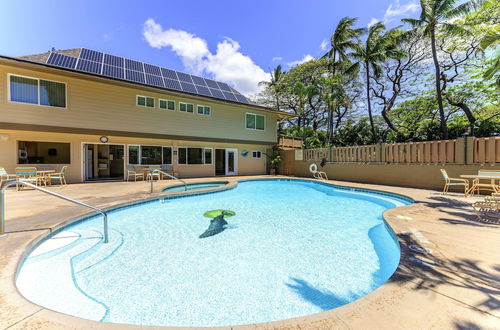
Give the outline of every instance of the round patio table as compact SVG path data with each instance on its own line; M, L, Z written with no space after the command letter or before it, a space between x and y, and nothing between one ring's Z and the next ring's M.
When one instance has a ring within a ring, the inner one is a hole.
M499 180L499 176L476 175L460 175L461 178L469 179L473 179L473 183L471 187L469 189L467 193L469 194L473 193L475 189L481 186L489 185L488 184L484 184L486 183L480 184L479 180L483 179L484 180L491 180L489 186L491 187L490 189L495 192L500 192L500 188L499 186L495 184L495 180Z

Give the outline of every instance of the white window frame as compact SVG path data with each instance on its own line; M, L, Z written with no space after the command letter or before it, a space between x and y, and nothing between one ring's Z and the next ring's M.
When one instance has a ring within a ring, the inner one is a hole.
M262 159L262 153L263 155L262 151L258 150L254 150L250 151L252 152L252 159ZM254 152L258 152L260 153L260 157L254 157L254 153L253 155Z
M158 100L158 109L162 110L175 111L176 109L176 102L172 100L160 98ZM167 102L167 108L161 108L160 103L161 105L161 101L163 101ZM173 102L174 105L174 109L169 109L168 106L168 102Z
M196 107L196 113L199 115L207 116L211 116L212 113L211 106L204 105L200 104L197 104ZM198 107L204 107L203 112L203 113L199 113L198 111ZM208 108L209 109L209 113L208 115L204 113L205 110L205 108Z
M183 102L179 102L179 112L184 113L190 114L194 114L196 111L195 105L191 103ZM193 112L188 112L187 109L187 105L191 105L193 106ZM182 111L181 108L181 104L182 104L186 105L186 111Z
M178 165L187 166L199 166L214 165L214 148L201 147L183 146L181 147L177 147L177 163ZM201 164L189 164L188 161L188 156L187 149L191 149L190 148L202 149L202 157L203 163ZM179 158L180 154L179 149L186 149L186 163L181 163L179 162ZM211 151L211 163L205 163L205 150L207 150L208 149L212 150Z
M23 104L48 108L53 109L61 109L63 110L68 109L68 86L66 82L58 81L49 79L39 78L28 76L16 74L8 73L7 76L7 98L8 102L18 104ZM38 102L37 104L24 102L14 101L11 98L11 82L10 77L13 76L24 78L32 79L38 81L38 87L37 91L38 93L37 98ZM50 81L51 82L60 83L65 85L65 107L60 107L45 105L40 104L40 80Z
M265 115L248 112L246 112L245 115L245 128L249 130L258 131L265 131L266 129L266 117ZM254 115L255 117L255 128L248 128L247 125L247 115ZM260 116L264 117L264 128L262 129L258 129L257 126L257 119L256 121L257 116Z
M148 96L142 95L136 95L136 106L144 108L152 108L150 109L156 108L156 101L155 97ZM144 97L145 99L145 105L140 105L138 101L139 96L140 97ZM153 107L147 106L147 100L148 98L153 99Z
M127 165L132 166L154 166L169 165L173 165L174 151L173 146L167 145L159 145L139 144L128 144L126 145L127 157ZM143 164L141 163L142 159L142 146L151 147L161 147L162 149L162 154L161 158L162 162L161 164ZM130 146L134 146L139 147L138 158L139 163L138 164L134 164L130 163L129 152L129 148ZM171 150L171 163L169 164L163 163L163 148L168 146Z

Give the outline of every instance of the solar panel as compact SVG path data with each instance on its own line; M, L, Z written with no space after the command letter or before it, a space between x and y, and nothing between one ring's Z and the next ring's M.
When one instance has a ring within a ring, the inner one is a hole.
M91 61L98 62L102 62L103 60L103 54L102 52L98 52L96 51L83 48L81 51L80 56L81 59L85 59Z
M211 88L217 89L221 89L220 88L217 83L218 82L208 79L204 78L206 79L204 79L208 87L209 86Z
M106 65L103 66L103 71L102 73L103 75L117 78L124 79L124 70L122 67L118 67L104 64Z
M225 98L221 90L217 89L214 89L210 88L210 92L213 94L211 95L217 98L224 99L225 99Z
M230 92L232 93L231 88L226 83L218 82L217 82L221 90L225 91Z
M208 87L204 86L196 85L196 90L197 88L198 94L199 94L207 96L212 96L212 94L210 92Z
M170 89L179 90L177 91L182 91L182 88L180 82L177 80L170 79L168 78L164 78L165 87Z
M148 74L146 74L146 82L147 84L159 87L164 87L163 78L159 76Z
M124 58L108 54L104 54L104 64L106 64L122 68L123 70L124 62Z
M196 85L202 86L206 86L205 80L203 78L196 76L191 75L191 78Z
M164 78L168 78L176 80L178 80L178 78L176 72L173 70L168 69L164 68L161 68L161 72L162 72Z
M79 70L92 73L100 74L101 70L102 64L97 62L87 60L80 58L78 61L76 69Z
M136 60L125 59L125 69L137 71L142 72L144 71L143 67L142 62L134 61Z
M148 74L159 76L161 77L162 76L161 72L160 67L149 64L144 63L144 71Z
M195 85L191 84L181 81L180 83L182 87L183 91L189 92L192 93L197 93L197 91L195 87Z
M47 60L47 64L50 64L58 66L67 68L74 69L77 61L77 59L73 57L60 54L52 52Z
M237 100L242 103L247 103L247 104L249 103L247 99L247 98L240 94L236 94L236 93L234 94Z
M233 93L223 91L223 93L226 99L234 101L238 101L237 100Z
M132 70L127 70L126 68L125 73L125 79L130 80L135 82L144 83L144 74L141 72L136 71Z
M183 73L181 72L177 72L177 75L180 81L183 82L187 82L192 84L193 83L190 75L188 74Z

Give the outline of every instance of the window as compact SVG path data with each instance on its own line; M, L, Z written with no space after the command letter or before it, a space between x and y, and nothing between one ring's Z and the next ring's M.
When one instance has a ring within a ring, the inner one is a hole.
M178 164L193 165L212 164L212 148L193 148L180 147L178 150Z
M261 151L252 151L252 158L256 159L260 159L262 156L262 155Z
M152 146L147 146L129 145L128 150L129 164L134 165L153 165L172 164L172 147Z
M149 107L155 107L155 99L152 97L143 96L137 95L137 104L138 106Z
M246 113L246 129L264 130L265 128L265 116L263 115L254 114L250 113Z
M160 109L173 110L171 111L175 110L175 102L170 100L159 99L159 107Z
M179 111L184 112L190 113L194 113L194 105L192 104L187 103L179 102Z
M46 106L64 108L66 107L66 85L63 83L40 79L10 75L10 101L15 102L32 104Z
M24 141L18 141L18 164L70 164L70 143L46 142Z
M197 105L197 112L198 114L210 116L211 114L211 108L208 106L201 105Z

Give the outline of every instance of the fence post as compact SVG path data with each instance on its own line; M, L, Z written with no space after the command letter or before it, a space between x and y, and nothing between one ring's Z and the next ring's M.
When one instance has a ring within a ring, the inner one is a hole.
M466 150L465 139L467 139L463 137L459 137L456 139L455 148L455 158L454 162L461 165L466 164Z
M375 155L375 162L381 163L385 163L386 162L385 147L385 143L378 143L376 144Z

